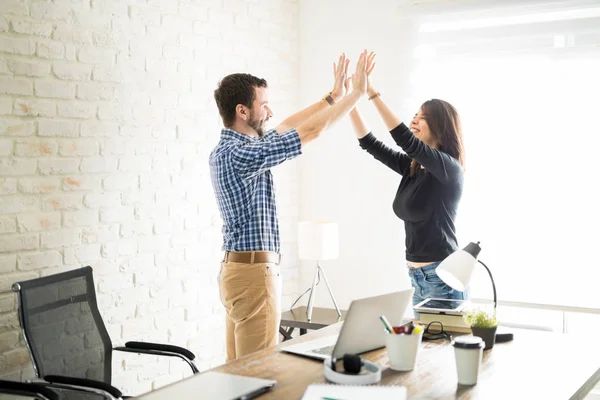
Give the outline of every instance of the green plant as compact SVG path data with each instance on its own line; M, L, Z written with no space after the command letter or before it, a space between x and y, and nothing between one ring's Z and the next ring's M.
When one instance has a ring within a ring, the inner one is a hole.
M498 326L498 322L494 314L490 314L483 310L471 310L465 314L464 319L470 327L493 328Z

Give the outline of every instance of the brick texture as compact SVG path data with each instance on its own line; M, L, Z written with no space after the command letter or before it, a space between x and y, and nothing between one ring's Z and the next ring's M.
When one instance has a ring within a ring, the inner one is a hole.
M9 288L14 282L90 265L94 268L99 305L115 346L130 340L158 340L184 346L195 352L201 370L225 362L224 315L218 296L217 279L221 254L220 220L209 177L207 156L219 139L221 123L212 95L219 78L231 72L249 72L269 80L271 103L278 119L297 109L299 65L298 22L298 0L205 1L173 0L100 0L72 1L0 0L0 378L27 379L33 372L19 331L15 299ZM168 384L190 374L182 361L116 353L113 359L113 384L131 396ZM284 306L289 306L298 294L295 231L298 214L297 164L292 162L274 170L278 188L284 258Z

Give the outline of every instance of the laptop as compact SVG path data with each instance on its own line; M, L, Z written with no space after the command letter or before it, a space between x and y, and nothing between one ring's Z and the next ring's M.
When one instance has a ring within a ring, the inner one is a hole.
M142 400L167 400L201 398L203 400L245 400L252 399L270 390L276 385L276 381L217 372L211 371L195 375L182 381L163 387L136 398Z
M385 333L384 326L379 318L383 313L393 326L403 325L411 320L403 318L409 304L412 304L412 296L414 292L414 287L406 290L352 301L342 327L338 335L334 335L302 343L281 347L281 351L312 358L323 360L330 356L337 359L341 358L345 354L358 354L380 348L385 346Z

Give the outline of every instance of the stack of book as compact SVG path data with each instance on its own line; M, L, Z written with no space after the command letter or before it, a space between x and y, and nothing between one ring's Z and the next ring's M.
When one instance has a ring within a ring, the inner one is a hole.
M463 320L463 315L454 315L435 313L427 313L419 312L418 321L426 327L430 322L441 322L445 331L470 333L471 331L470 326Z

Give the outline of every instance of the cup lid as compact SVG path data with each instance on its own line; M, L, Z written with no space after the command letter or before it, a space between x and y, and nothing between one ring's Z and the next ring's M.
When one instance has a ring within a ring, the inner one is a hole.
M462 336L458 336L453 340L452 344L454 347L468 349L476 349L485 346L483 340L477 336L466 335Z

